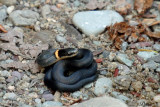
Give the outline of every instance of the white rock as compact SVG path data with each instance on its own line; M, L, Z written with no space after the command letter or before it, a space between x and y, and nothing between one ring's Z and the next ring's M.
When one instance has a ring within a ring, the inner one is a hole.
M42 106L43 107L55 107L62 106L62 103L54 101L47 101L43 103Z
M151 52L143 51L142 52L138 52L137 55L145 60L149 60L147 59L151 58L155 56L158 56L159 54L155 52Z
M96 82L94 92L95 95L99 96L105 94L105 92L111 89L112 87L112 80L109 78L103 77L105 78L99 78Z
M8 14L12 13L12 11L16 8L14 6L10 6L7 8L7 12Z
M125 64L126 65L131 67L133 63L133 61L129 60L127 55L125 54L123 54L119 53L116 57L118 61Z
M153 98L155 102L160 102L160 95L155 95L157 96L153 96L155 97Z
M112 97L104 96L105 97L101 97L93 98L87 101L85 101L76 105L69 106L72 107L128 107L126 104L119 100Z
M67 41L65 38L59 35L56 36L56 41L62 43L66 43Z
M107 25L108 26L109 26L117 22L121 22L123 21L123 17L118 13L112 10L104 10L100 11L90 11L80 12L76 13L73 17L73 22L80 30L87 35L97 35L102 32L103 32Z
M3 99L16 100L17 96L15 93L6 93L3 97Z

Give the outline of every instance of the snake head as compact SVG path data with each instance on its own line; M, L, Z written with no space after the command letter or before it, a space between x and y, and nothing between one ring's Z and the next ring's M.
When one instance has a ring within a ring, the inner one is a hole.
M77 55L78 51L78 49L74 48L67 48L63 49L60 49L58 53L59 53L59 57L62 58L69 58L74 56Z

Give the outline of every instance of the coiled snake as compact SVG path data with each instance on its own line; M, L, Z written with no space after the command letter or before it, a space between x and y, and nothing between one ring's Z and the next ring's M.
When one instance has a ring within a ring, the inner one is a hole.
M52 49L44 51L37 57L36 61L40 66L45 67L49 67L46 69L46 73L44 78L44 82L47 87L53 89L51 90L56 90L68 92L72 92L77 90L79 89L88 83L92 82L96 80L98 76L97 71L97 64L93 58L93 55L91 51L87 49L81 49L67 48L65 49ZM72 71L72 72L70 75L69 73Z

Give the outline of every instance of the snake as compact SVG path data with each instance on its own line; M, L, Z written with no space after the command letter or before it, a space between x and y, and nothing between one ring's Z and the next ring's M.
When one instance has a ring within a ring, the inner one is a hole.
M93 58L93 53L88 49L82 48L78 49L74 48L67 48L63 49L51 49L43 51L37 58L36 62L41 66L43 67L47 67L44 78L44 83L47 87L52 89L53 90L57 90L65 92L71 92L76 91L83 87L83 86L96 80L98 76L97 71L97 64L95 60ZM65 74L72 70L72 73L67 75Z

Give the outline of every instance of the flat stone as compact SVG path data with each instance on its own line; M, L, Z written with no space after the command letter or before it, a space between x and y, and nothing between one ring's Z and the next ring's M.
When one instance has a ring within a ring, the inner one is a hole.
M144 66L141 67L146 68L153 69L153 70L157 68L160 64L155 62L152 60L148 62L142 65Z
M119 76L115 77L115 79L114 80L117 85L116 87L121 90L128 90L130 86L132 80L131 80L130 76L126 75L122 76Z
M41 11L43 18L47 18L45 17L51 12L50 7L49 5L44 5L43 7L42 5Z
M102 77L104 78L100 78L96 81L94 90L94 94L98 96L103 95L104 95L106 91L109 91L112 87L112 80L110 78Z
M125 96L118 92L115 91L111 93L113 97L114 97L126 103L126 102L130 100L129 98Z
M154 96L153 100L156 102L159 102L160 104L160 95L155 95L157 96Z
M7 19L7 7L5 6L1 6L0 9L0 22L2 22L6 17Z
M159 63L160 63L160 55L159 55L152 57L148 59L150 62L151 60L156 62Z
M159 55L159 54L155 52L151 52L143 51L142 52L138 52L137 55L145 60L149 60L148 59L153 57Z
M9 72L6 70L2 71L0 71L0 76L7 77L11 76L10 72Z
M66 43L67 41L65 38L59 35L56 36L56 41L62 43Z
M118 64L119 74L124 75L131 73L130 71L131 71L128 66L122 64Z
M54 96L52 94L48 93L49 94L43 94L42 97L43 98L47 101L50 101L54 99Z
M88 89L92 87L93 85L93 83L88 83L90 84L87 84L83 87L87 89Z
M160 72L160 67L155 70L158 72Z
M0 4L1 3L5 5L12 5L16 4L17 0L0 0Z
M16 8L14 6L10 6L7 8L7 12L8 14L12 13L12 11Z
M125 103L120 100L116 99L112 97L106 96L101 97L93 98L87 101L85 101L76 105L76 104L69 107L128 107Z
M123 54L119 53L116 57L119 62L123 63L128 66L131 67L133 63L133 61L129 60L127 55L125 54Z
M13 11L9 16L9 18L13 23L14 25L19 26L25 26L34 25L34 24L39 18L39 14L38 13L31 10L15 10L17 11Z
M15 93L6 93L3 97L3 99L14 100L16 100L17 96Z
M43 107L49 107L60 106L64 105L62 103L55 101L47 101L43 103L42 106Z
M20 80L22 78L22 74L21 73L17 71L13 71L12 74L12 76L16 77Z
M80 98L78 97L82 96L83 93L79 91L77 91L71 94L73 95L70 95L74 98Z
M160 44L154 44L153 47L156 51L160 51Z
M90 35L97 35L104 31L104 28L105 30L106 26L109 26L117 22L121 22L123 21L123 17L118 13L112 10L103 10L101 11L90 11L80 12L76 13L73 17L73 21L74 25L78 27L83 33L89 36Z

